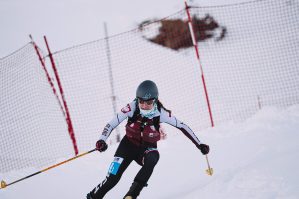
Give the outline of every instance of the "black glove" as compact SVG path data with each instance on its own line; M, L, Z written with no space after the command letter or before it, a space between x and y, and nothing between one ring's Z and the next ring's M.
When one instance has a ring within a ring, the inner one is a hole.
M202 153L204 155L208 154L210 149L209 150L209 146L205 144L200 144L198 147L198 148Z
M107 150L108 146L104 140L98 140L96 143L96 149L101 152L105 152L103 151Z

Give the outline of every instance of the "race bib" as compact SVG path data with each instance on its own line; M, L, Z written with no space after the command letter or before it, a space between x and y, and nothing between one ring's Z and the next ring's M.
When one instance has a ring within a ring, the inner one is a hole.
M115 157L109 168L108 174L109 173L110 174L116 175L123 160L123 158L119 157Z

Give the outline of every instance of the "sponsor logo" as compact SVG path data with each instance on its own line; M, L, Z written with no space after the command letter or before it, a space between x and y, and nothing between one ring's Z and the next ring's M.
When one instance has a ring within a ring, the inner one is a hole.
M143 97L143 99L151 99L151 94L150 93L146 93Z
M130 112L131 110L131 108L129 104L127 106L122 108L121 111L121 112L126 113Z
M107 180L106 180L103 182L98 186L96 186L93 192L95 195L97 193L100 188Z
M109 124L107 124L104 129L102 133L102 135L107 136L109 131L109 128L112 126Z

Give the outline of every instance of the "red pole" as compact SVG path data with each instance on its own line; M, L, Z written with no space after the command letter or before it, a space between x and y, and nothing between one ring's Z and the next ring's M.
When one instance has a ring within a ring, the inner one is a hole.
M189 6L187 4L186 0L185 0L186 14L187 12L188 20L189 29L192 39L193 45L195 49L196 55L198 62L198 63L200 67L202 81L204 88L204 90L206 98L208 108L211 124L212 127L214 127L214 123L212 113L209 99L207 90L205 81L204 76L203 70L200 58L199 53L197 42L195 36L194 29L192 23L192 19L189 10Z
M63 103L65 110L67 123L68 125L68 129L71 140L72 140L75 153L76 156L78 154L78 150L75 136L71 120L68 107L65 99L64 94L61 83L56 66L51 52L47 41L46 36L44 36L44 38L49 55L50 59L57 82L59 88Z
M40 61L44 71L45 71L47 78L48 81L58 102L62 112L64 116L65 117L66 117L63 107L61 103L61 101L60 101L55 88L53 83L47 70L45 64L44 60L41 55L39 51L38 47L34 41L33 40L32 36L30 34L29 36L30 38L34 47L38 57Z

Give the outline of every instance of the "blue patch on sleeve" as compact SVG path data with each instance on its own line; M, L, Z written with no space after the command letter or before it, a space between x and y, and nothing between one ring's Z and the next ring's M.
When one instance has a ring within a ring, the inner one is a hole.
M115 157L109 168L108 174L109 173L110 174L116 175L123 160L123 158L119 157Z

